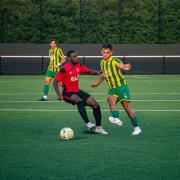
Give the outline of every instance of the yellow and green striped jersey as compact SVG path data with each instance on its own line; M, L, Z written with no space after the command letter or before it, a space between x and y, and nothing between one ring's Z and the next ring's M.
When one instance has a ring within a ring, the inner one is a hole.
M122 74L120 69L118 68L118 64L123 62L120 59L116 58L115 58L111 56L110 58L106 60L102 60L100 66L101 64L101 69L103 72L106 80L110 89L112 89L118 87L122 85L126 85L127 83L126 79L125 78Z
M62 58L64 55L61 49L57 47L54 49L49 49L49 54L50 60L48 68L48 70L55 72L59 71L59 66L56 68L55 66L62 61Z

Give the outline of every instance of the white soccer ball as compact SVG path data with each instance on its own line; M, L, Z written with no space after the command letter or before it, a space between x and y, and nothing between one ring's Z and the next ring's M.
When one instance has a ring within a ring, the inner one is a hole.
M60 138L63 140L69 140L73 138L74 137L74 133L72 129L67 127L63 128L60 132Z

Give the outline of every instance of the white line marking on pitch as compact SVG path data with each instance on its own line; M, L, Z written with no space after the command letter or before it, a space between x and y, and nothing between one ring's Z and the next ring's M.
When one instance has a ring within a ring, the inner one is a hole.
M151 79L151 77L129 77L131 78L127 78L128 81L133 81L131 80L139 81L145 83L149 83L149 81L157 82L158 81L167 81L167 79L166 78L162 79ZM0 83L30 83L28 82L37 83L42 83L43 80L39 79L41 80L30 80L26 79L28 80L0 80ZM84 79L88 77L81 77L80 82L81 83L88 83L89 85L89 81L88 81ZM178 78L174 79L169 79L171 80L170 83L177 82L175 81L180 81L180 79ZM94 77L89 77L87 78L92 78L93 81L94 79ZM147 79L147 78L148 78L148 82Z
M64 101L48 101L44 102L40 101L25 101L21 100L23 101L0 101L0 103L64 103ZM180 99L176 100L132 100L132 102L180 102ZM105 102L108 100L97 100L95 101L101 102Z
M8 81L4 80L0 80L0 83L30 83L28 82L37 83L42 83L42 80L13 80L15 81L11 80L11 81L6 80ZM147 82L147 78L143 77L144 78L140 77L142 78L136 78L138 79L134 78L130 79L129 77L128 81L134 80L133 81L135 80L138 81L145 83L149 83L149 81L157 82L158 81L167 81L167 79L148 79L148 80ZM82 80L81 78L80 83L86 83L90 84L89 83L87 80L83 79ZM174 79L169 82L170 83L174 83L172 82L180 81L180 79Z
M143 93L132 93L130 94L141 95L179 95L180 93L180 92L165 93L158 92L150 93L149 92L145 93L141 92ZM30 95L35 94L33 95L39 94L39 95L42 93L33 92L35 93L0 93L1 96L5 96L8 95L6 96L13 95ZM103 94L107 95L107 93L99 93L87 92L93 95L105 95ZM51 94L56 94L54 93L48 93Z
M0 111L13 111L26 112L24 111L31 112L77 112L77 110L63 110L59 109L61 110L57 110L41 109L0 109ZM141 112L180 112L180 109L176 109L176 110L169 109L165 110L166 109L158 110L160 109L156 110L158 109L151 110L147 110L143 109L145 110L136 110L134 111ZM105 109L100 111L104 112L108 112L111 110ZM86 110L89 111L93 111L91 110ZM121 111L125 111L123 110L118 110Z

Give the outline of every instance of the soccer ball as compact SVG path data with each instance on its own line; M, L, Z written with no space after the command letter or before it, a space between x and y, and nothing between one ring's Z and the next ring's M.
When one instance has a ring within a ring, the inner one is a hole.
M60 138L63 140L69 140L73 138L74 137L74 133L72 129L67 127L63 128L60 132Z

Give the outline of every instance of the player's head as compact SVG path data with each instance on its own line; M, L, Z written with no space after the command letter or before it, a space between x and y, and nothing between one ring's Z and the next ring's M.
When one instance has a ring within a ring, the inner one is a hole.
M69 61L73 64L77 64L78 62L78 56L76 51L75 50L71 50L69 51L68 51L66 55L68 60Z
M110 44L104 44L101 51L103 58L103 59L107 60L108 59L112 56L112 45Z
M50 42L50 46L52 49L56 48L58 43L56 39L51 39Z

